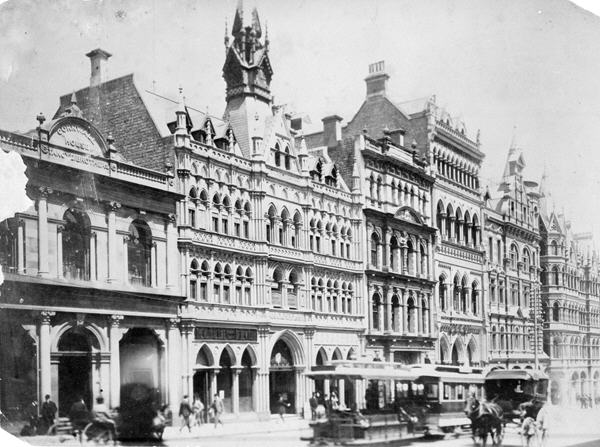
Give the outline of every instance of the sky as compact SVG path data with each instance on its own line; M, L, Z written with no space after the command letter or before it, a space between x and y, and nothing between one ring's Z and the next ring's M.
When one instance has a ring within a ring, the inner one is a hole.
M275 104L286 104L287 110L311 117L311 130L319 130L322 117L335 113L349 121L365 98L364 80L370 63L384 59L391 78L388 84L389 97L398 102L436 95L437 104L464 121L472 139L480 128L483 153L487 154L481 176L484 184L499 181L512 138L522 150L527 164L526 178L539 181L545 168L552 205L566 214L576 232L593 231L600 242L600 17L565 0L340 0L318 1L246 0L246 6L257 5L263 28L268 24ZM68 1L0 0L0 130L25 130L35 127L37 113L53 116L60 96L89 85L89 60L83 55L98 46L112 53L108 68L110 78L134 72L141 84L173 98L181 85L188 104L221 117L223 112L225 87L221 72L225 55L224 42L225 22L232 24L237 0L109 0ZM599 4L582 0L583 6L597 13Z

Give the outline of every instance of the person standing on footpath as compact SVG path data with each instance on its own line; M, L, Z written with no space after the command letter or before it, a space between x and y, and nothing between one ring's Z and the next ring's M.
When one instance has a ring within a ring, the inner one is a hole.
M318 404L318 399L317 401L316 393L313 392L311 398L309 399L309 403L311 411L311 420L316 420L316 416Z
M221 415L223 414L224 410L224 405L222 400L219 396L219 395L215 393L213 402L211 406L212 406L214 413L214 427L216 428L219 422L222 426L224 424L223 423L221 419Z
M194 415L195 423L195 425L199 426L202 425L203 420L204 406L203 402L200 399L199 395L197 393L194 398L194 399L192 407Z
M191 434L191 424L190 417L192 413L192 409L188 401L188 396L184 395L180 405L179 411L179 415L182 419L182 424L180 428L180 433L186 425Z
M45 434L54 424L55 419L57 411L57 406L50 398L51 396L47 394L41 408L42 429Z

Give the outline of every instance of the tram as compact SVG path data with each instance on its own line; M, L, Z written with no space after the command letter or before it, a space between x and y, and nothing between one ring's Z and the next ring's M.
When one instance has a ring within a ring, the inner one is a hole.
M543 372L534 370L522 369L514 369L512 370L493 370L486 375L484 385L486 400L495 402L501 406L504 412L505 421L510 422L520 417L519 405L529 403L533 406L532 413L533 417L536 417L539 411L548 399L548 385L549 379Z
M383 362L345 361L334 361L329 365L316 367L306 375L316 381L327 381L331 384L345 380L345 386L353 387L353 392L345 394L353 396L353 402L342 402L341 409L329 411L326 418L312 422L313 436L310 440L313 445L341 445L345 446L372 445L408 445L415 439L428 435L438 435L456 431L460 428L469 429L470 422L464 415L464 402L470 392L482 397L484 378L479 370L449 366L423 365L412 365L408 366Z
M411 370L416 376L413 383L399 382L396 386L397 391L396 398L400 406L417 415L424 432L429 434L446 433L469 430L471 422L464 413L465 401L469 395L475 395L478 399L482 399L484 379L481 369L446 365L411 365Z

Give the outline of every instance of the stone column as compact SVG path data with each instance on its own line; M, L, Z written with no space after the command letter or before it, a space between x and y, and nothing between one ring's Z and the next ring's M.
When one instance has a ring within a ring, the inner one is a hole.
M54 191L50 188L46 187L39 187L39 195L37 204L38 218L38 276L47 276L49 272L48 259L48 236L47 205L47 198Z
M117 272L119 267L116 245L116 212L121 206L121 204L117 202L108 202L106 207L108 215L107 216L107 237L108 241L107 266L108 273L107 278L107 282L115 282L118 278L118 274ZM124 259L125 269L127 269L127 249L124 252ZM127 271L123 281L127 283Z
M40 369L40 389L42 398L47 394L51 394L51 340L50 336L51 324L51 319L55 316L55 312L49 311L40 311L40 334L39 338L40 348L39 347L40 357L39 361Z
M25 222L23 219L19 219L17 229L17 271L20 275L25 273L25 243L24 245Z
M239 414L239 377L241 372L241 368L237 367L232 369L233 374L232 380L233 378L232 387L232 409L234 414L237 415Z
M176 226L176 216L173 214L169 214L165 224L166 240L166 259L164 260L166 267L166 289L174 288L177 283L178 267L177 231ZM201 223L198 227L202 227ZM201 219L199 214L198 218Z
M408 321L408 317L409 309L407 304L408 294L406 290L402 290L402 300L404 308L403 317L403 334L405 335L409 332Z
M122 239L123 247L123 257L122 255L123 262L122 267L123 283L128 284L130 280L129 281L129 276L128 253L128 243L130 240L131 236L127 235L123 235ZM110 265L110 258L109 263Z
M150 258L151 272L150 276L151 282L151 287L154 288L157 286L157 243L154 241L152 241L151 246L151 253Z
M97 276L97 233L92 231L90 239L90 255L89 253L90 261L90 280L95 281L98 279Z
M110 407L113 408L120 406L120 354L119 343L121 336L120 324L123 319L123 315L111 315L109 321L109 332L110 354Z
M447 220L446 218L447 216L445 212L441 212L443 213L440 213L441 219L441 228L439 228L441 234L440 235L442 240L445 240L446 238L446 230Z
M417 334L421 335L423 332L423 320L422 315L423 311L422 302L421 296L422 297L421 293L417 293L416 298L415 296L416 302L416 324L415 326L417 330Z
M173 409L179 402L181 398L181 365L182 361L181 352L181 339L179 329L179 319L173 318L168 320L167 324L168 328L168 384L168 401Z
M386 325L385 330L389 331L393 331L392 316L392 299L393 289L389 286L388 289L385 296L386 296L385 304L386 312Z
M57 225L56 252L56 263L57 275L58 279L63 278L63 259L62 238L62 233L65 227L61 225Z

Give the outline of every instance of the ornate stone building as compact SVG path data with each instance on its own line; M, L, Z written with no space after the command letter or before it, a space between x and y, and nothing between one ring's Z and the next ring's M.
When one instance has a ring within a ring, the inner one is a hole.
M383 61L370 65L366 85L366 99L350 122L342 128L340 117L335 116L323 118L324 131L305 136L310 147L325 147L330 157L337 162L344 177L361 196L366 241L363 253L366 287L368 323L367 336L367 350L372 358L409 364L433 360L435 340L437 336L436 323L434 264L435 229L432 220L431 207L434 178L429 163L418 149L416 139L420 130L413 120L411 113L389 99L386 91L388 76Z
M513 142L509 151L503 176L495 194L486 193L485 222L487 278L486 285L488 292L488 360L490 368L536 368L536 350L538 366L545 366L547 359L543 352L542 340L541 309L539 274L540 268L539 197L539 188L536 182L524 180L523 172L526 166L522 151ZM537 333L534 332L534 317L537 313L538 320Z
M566 220L565 216L548 207L543 177L541 189L540 217L541 249L541 289L542 311L544 322L544 350L549 357L550 395L554 403L579 406L581 397L590 395L596 404L600 396L600 282L598 266L598 254L594 246L591 234L577 234L572 231L570 222Z
M312 367L332 360L353 357L362 351L364 312L361 250L362 238L359 195L351 192L326 153L308 153L304 141L283 108L273 105L270 87L273 71L269 57L269 42L262 29L257 11L244 11L238 6L232 28L232 41L226 40L226 58L223 71L226 87L226 106L223 120L204 114L180 101L176 114L178 120L168 124L175 134L175 166L178 191L187 196L178 203L178 222L183 284L187 299L182 311L182 323L186 329L184 344L184 391L199 394L206 401L213 393L223 391L227 410L235 412L254 411L263 414L276 410L279 396L284 393L290 405L288 412L301 412L315 384L302 374ZM336 388L342 400L353 400L352 390L340 384L321 383L316 384L325 394Z
M18 152L26 163L28 179L27 194L36 205L0 223L0 260L5 277L0 300L0 406L12 418L33 399L40 401L49 393L58 405L60 417L66 415L72 403L81 396L89 406L102 394L113 407L120 405L121 391L139 383L156 390L158 400L166 402L175 391L177 372L170 367L178 362L179 333L172 324L183 299L179 283L177 237L175 219L176 203L179 199L173 175L133 164L130 157L130 146L122 130L108 126L97 114L94 104L115 99L115 87L124 80L102 85L97 71L90 86L63 97L59 109L50 121L38 115L39 127L24 135L0 131L1 150ZM110 55L99 49L88 54L94 66L101 66ZM135 121L142 118L134 114L129 117Z

